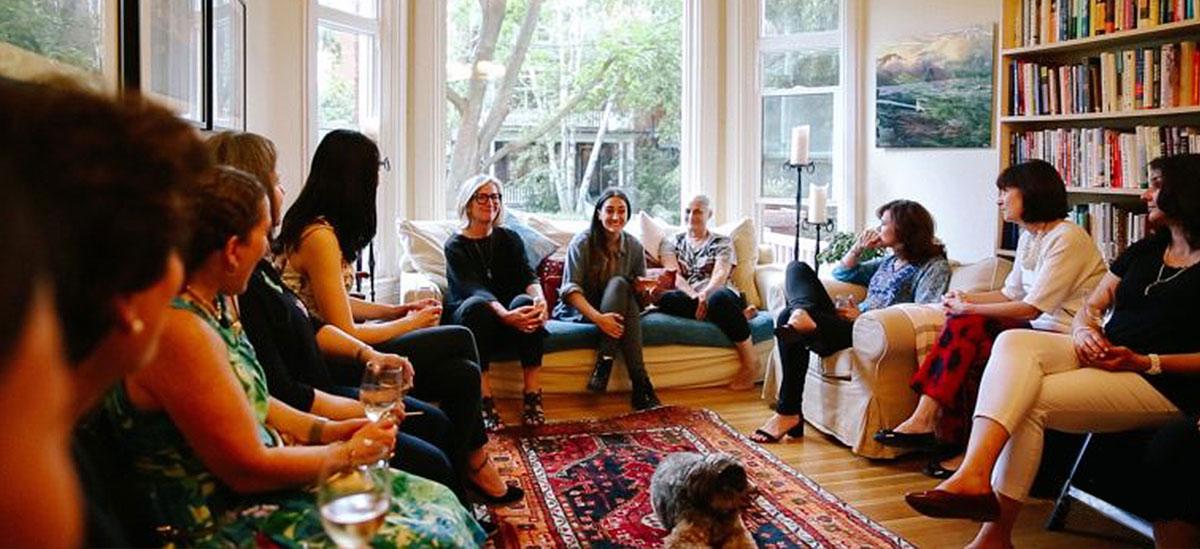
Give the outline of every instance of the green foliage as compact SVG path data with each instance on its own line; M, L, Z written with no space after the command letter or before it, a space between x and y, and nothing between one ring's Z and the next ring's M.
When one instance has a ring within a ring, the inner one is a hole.
M1 0L0 5L0 40L32 52L91 71L101 71L102 27L99 4L91 0Z
M853 246L857 239L857 235L850 232L837 232L834 236L824 243L818 261L826 264L838 262ZM868 261L884 255L884 249L866 249L859 257L859 261Z
M767 0L764 4L764 18L769 34L785 34L816 31L837 30L840 0Z
M659 143L653 138L642 138L637 141L636 146L634 177L634 198L636 207L673 224L680 223L680 183L679 150L674 148L660 148Z

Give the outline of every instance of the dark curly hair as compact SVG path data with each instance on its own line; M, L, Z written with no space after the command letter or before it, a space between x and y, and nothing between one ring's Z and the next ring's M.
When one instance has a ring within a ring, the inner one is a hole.
M1068 200L1065 185L1060 175L1051 163L1041 160L1030 160L1007 168L997 177L996 186L1001 190L1014 187L1021 191L1023 206L1022 221L1029 223L1047 222L1064 219L1069 212Z
M915 201L900 199L885 203L876 210L877 217L882 218L885 213L890 213L900 243L894 248L897 256L910 263L920 265L931 259L945 256L945 249L935 236L935 222L927 209Z
M284 217L274 248L276 253L289 253L298 248L303 231L320 217L332 224L344 260L353 263L362 249L375 237L377 229L376 196L379 179L380 152L377 146L368 136L352 130L334 130L324 137L314 154L309 175L304 187Z
M1181 226L1188 244L1194 248L1200 247L1200 154L1184 154L1157 158L1151 161L1150 168L1159 172L1158 184L1160 189L1156 200L1157 206L1167 217Z
M129 92L117 101L62 84L32 84L0 79L0 141L16 175L29 182L32 197L44 210L56 294L55 299L71 363L80 362L113 327L116 319L113 298L145 289L164 275L168 257L184 245L191 230L182 203L182 188L212 165L208 153L194 128L165 109Z

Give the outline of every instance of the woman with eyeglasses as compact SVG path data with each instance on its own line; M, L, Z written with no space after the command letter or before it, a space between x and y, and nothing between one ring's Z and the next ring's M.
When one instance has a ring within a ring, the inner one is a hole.
M444 247L447 264L448 293L446 303L450 323L466 326L474 335L480 357L482 402L482 412L486 429L493 431L504 426L495 408L488 377L489 363L503 354L519 356L524 375L523 424L537 426L545 422L540 385L538 375L542 360L548 310L536 275L526 260L524 243L517 233L501 226L504 215L501 182L487 175L478 175L463 182L458 191L457 211L464 225L460 232L449 239Z
M412 304L390 305L373 303L354 298L348 293L353 280L351 264L376 234L376 191L379 181L379 149L366 135L350 130L336 130L327 134L316 149L307 181L283 219L279 235L274 242L275 256L283 282L301 299L312 316L383 352L407 357L416 371L411 396L438 404L456 427L450 438L456 470L465 471L465 484L489 504L509 504L523 499L523 489L505 483L486 453L487 434L482 423L478 356L471 332L460 326L437 326L443 310L439 302L428 300ZM361 375L361 364L349 364L332 372L336 377L353 368Z

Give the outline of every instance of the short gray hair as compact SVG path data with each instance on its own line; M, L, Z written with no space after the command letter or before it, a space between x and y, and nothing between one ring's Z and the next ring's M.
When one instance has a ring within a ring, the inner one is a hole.
M487 174L478 174L466 180L459 186L456 197L456 211L464 229L469 223L469 218L467 212L476 192L482 187L490 183L497 187L497 192L503 194L503 184L499 179ZM503 200L501 200L498 207L496 216L492 223L492 227L502 225L505 214L505 210Z
M714 214L710 199L707 195L703 194L697 194L690 199L687 203L689 205L693 202L700 202L703 206L708 212L710 219Z

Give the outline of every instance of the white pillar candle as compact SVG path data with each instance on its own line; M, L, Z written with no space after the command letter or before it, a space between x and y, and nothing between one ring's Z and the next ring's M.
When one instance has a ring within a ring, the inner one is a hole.
M789 158L789 162L794 165L800 165L809 163L809 147L810 125L801 125L792 128L791 139L791 145Z
M810 187L807 204L807 221L816 224L824 223L828 220L826 207L828 190L827 186L813 184Z

